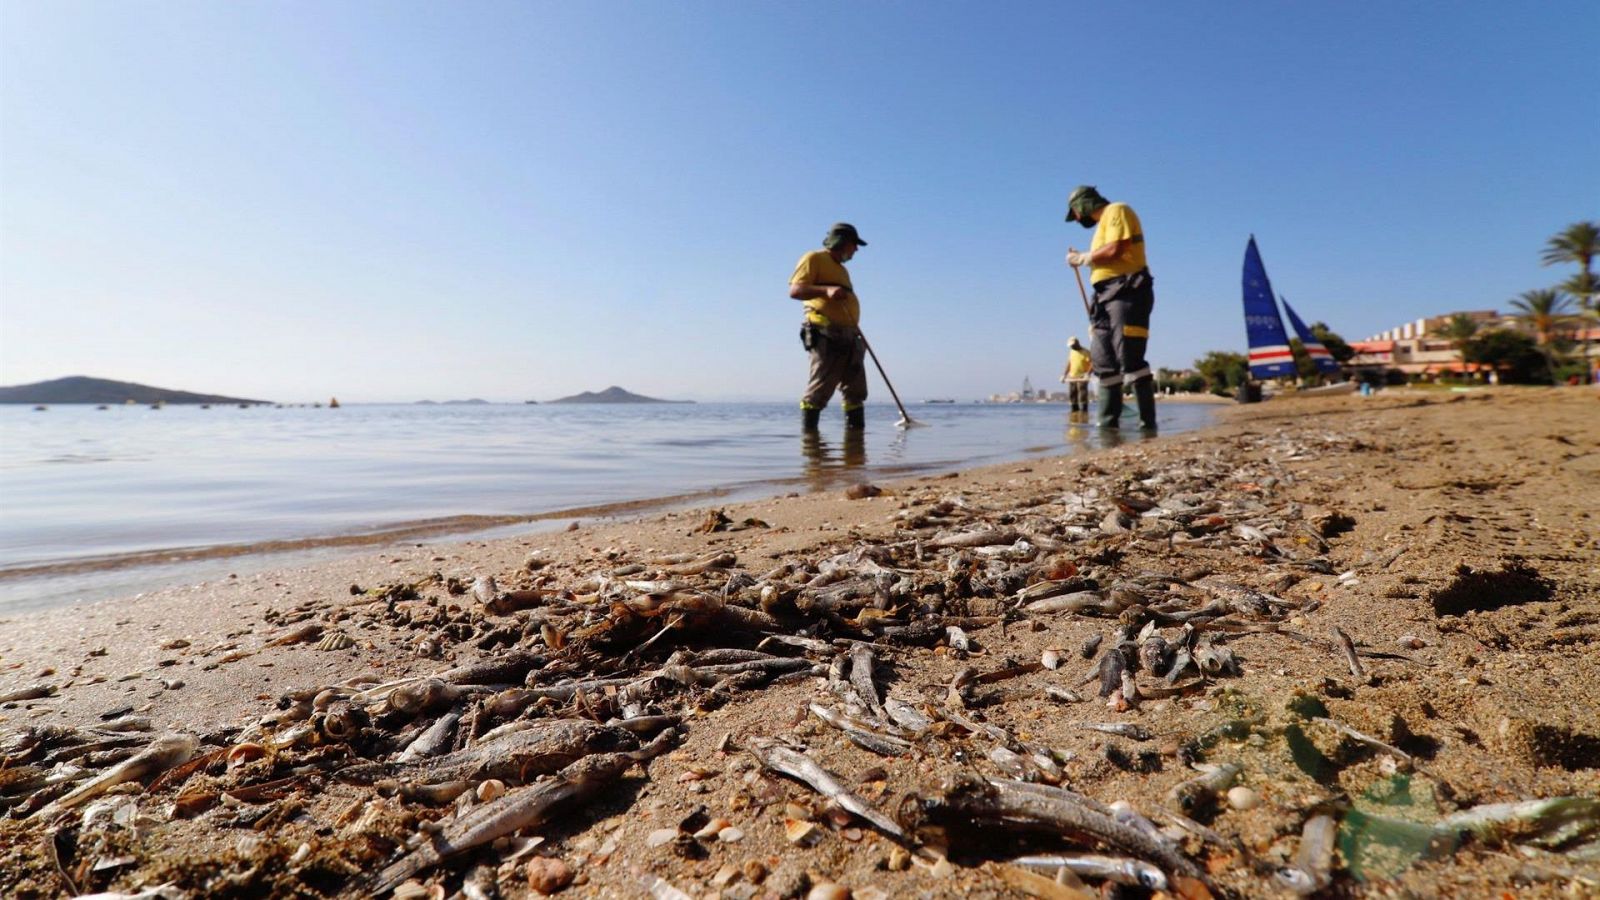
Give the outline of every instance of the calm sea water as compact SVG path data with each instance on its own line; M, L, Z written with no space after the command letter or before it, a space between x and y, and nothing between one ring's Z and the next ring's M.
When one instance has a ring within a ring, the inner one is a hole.
M274 555L348 553L352 546L480 532L522 532L667 504L708 503L788 492L836 489L846 484L1101 447L1099 430L1070 424L1065 405L926 404L909 410L926 427L899 431L893 405L869 405L869 427L859 440L846 442L838 407L827 410L820 440L803 440L793 403L622 405L348 405L342 408L141 407L0 406L0 612L13 612L197 581L249 568ZM1164 436L1204 425L1212 410L1205 405L1167 404L1159 412Z

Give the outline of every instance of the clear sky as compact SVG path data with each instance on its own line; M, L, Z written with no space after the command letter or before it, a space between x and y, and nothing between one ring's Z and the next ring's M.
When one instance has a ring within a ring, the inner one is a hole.
M1062 220L1071 187L1089 182L1142 215L1157 290L1150 361L1178 369L1211 349L1244 350L1239 274L1247 236L1256 234L1273 285L1303 315L1355 340L1424 315L1496 307L1572 273L1539 265L1544 240L1573 222L1600 217L1600 96L1595 79L1600 3L1576 2L1021 3L889 2L97 2L0 0L0 385L82 374L280 401L541 400L616 384L646 395L693 399L797 399L806 368L787 276L835 219L853 221L869 244L851 265L867 333L903 398L973 398L1033 383L1055 385L1067 336L1087 331L1065 250L1090 234Z

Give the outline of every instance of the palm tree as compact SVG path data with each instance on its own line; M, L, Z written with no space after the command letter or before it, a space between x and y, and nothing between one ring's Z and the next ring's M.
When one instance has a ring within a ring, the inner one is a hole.
M1558 289L1539 289L1525 292L1511 302L1511 306L1523 314L1519 316L1532 330L1537 343L1545 355L1551 378L1555 383L1555 373L1551 345L1560 325L1570 318L1570 297Z
M1461 313L1453 314L1441 330L1441 335L1449 341L1463 362L1463 369L1465 361L1464 346L1476 334L1478 326L1468 315Z
M1548 240L1541 259L1545 266L1576 262L1581 268L1581 273L1562 285L1563 289L1577 295L1581 309L1591 317L1598 311L1596 304L1596 278L1592 271L1592 261L1600 253L1600 222L1582 221L1571 225ZM1589 361L1590 342L1586 338L1583 342L1586 382L1592 371Z

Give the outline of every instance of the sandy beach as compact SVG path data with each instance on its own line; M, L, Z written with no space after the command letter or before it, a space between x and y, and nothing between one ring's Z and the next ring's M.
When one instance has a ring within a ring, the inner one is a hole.
M1096 851L1153 862L1168 886L1116 896L1286 896L1297 874L1320 878L1302 832L1322 815L1341 828L1323 896L1581 896L1600 891L1600 664L1600 400L1591 389L1500 389L1459 392L1388 390L1374 397L1285 398L1221 411L1222 423L1201 432L1127 443L1098 453L645 517L502 540L404 546L311 567L253 575L0 621L0 703L1 896L43 897L170 886L170 896L364 896L424 826L535 788L530 768L453 776L459 797L408 795L399 749L442 716L464 713L446 757L509 721L644 719L603 733L638 755L600 776L549 764L586 793L537 824L399 878L398 896L537 896L536 886L590 897L1001 896L1101 897L1098 876L1075 888L1006 862L1024 854ZM1153 840L1183 863L1095 834L1014 820L979 825L994 781L1057 785L1100 804L1125 803L1171 835ZM197 738L185 766L161 766L76 806L39 780L57 761L108 769L156 735L178 732ZM514 679L449 681L461 696L407 712L373 688L520 653L532 661ZM1439 822L1488 804L1584 797L1558 826L1534 814L1443 840ZM771 740L789 741L886 820L883 825L774 767ZM878 753L824 720L816 708L879 725ZM1197 766L1238 766L1226 783L1173 790L1204 773ZM1372 837L1388 819L1415 825L1411 838ZM891 698L928 724L889 722ZM385 778L353 779L349 772L377 764ZM755 675L716 667L761 660ZM1194 663L1169 679L1174 653Z

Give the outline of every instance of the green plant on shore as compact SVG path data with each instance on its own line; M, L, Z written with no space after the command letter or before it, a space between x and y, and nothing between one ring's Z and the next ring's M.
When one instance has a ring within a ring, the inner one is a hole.
M1203 357L1195 361L1194 367L1205 379L1209 389L1212 393L1225 396L1248 378L1248 358L1243 354L1227 351L1210 351Z
M1594 258L1600 254L1600 224L1592 221L1582 221L1572 224L1547 240L1541 259L1545 266L1577 263L1581 270L1560 285L1558 289L1578 298L1579 318L1585 326L1600 321L1600 308L1597 304L1597 280L1592 267ZM1589 379L1593 369L1589 362L1591 341L1583 340L1585 381Z
M1523 320L1533 333L1536 342L1545 357L1552 383L1556 382L1556 367L1555 356L1560 328L1571 319L1571 298L1560 290L1547 288L1526 291L1511 301L1511 306L1521 314L1517 317Z

